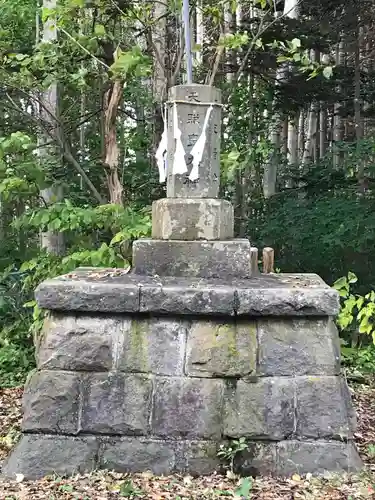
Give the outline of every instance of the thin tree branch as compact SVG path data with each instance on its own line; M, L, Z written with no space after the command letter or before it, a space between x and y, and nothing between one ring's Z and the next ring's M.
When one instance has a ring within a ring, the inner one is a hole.
M57 142L60 148L61 152L65 158L79 173L90 189L92 193L97 200L101 204L105 204L105 201L89 178L84 170L78 162L71 153L70 148L66 140L62 138L61 134L57 134L55 135L51 134L47 127L43 127L43 122L26 112L16 104L14 100L6 93L8 99L11 103L14 109L23 115L30 119L39 126L41 126L46 133L53 141ZM47 111L53 118L58 125L60 123L49 110L41 103L45 111ZM25 91L24 94L28 95Z
M302 0L299 0L296 5L291 8L288 12L282 14L278 17L275 17L268 25L263 28L264 22L264 17L262 17L259 25L257 34L254 36L246 53L236 74L235 79L237 81L239 80L242 74L244 68L247 62L254 47L256 40L268 29L283 18L285 17L293 10L301 4Z

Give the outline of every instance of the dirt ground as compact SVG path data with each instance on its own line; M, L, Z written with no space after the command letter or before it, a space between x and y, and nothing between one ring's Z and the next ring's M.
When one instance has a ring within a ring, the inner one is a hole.
M165 499L181 500L190 499L226 499L230 498L258 500L287 500L292 499L315 500L334 500L375 499L375 384L373 385L358 385L353 388L353 397L357 412L359 425L355 436L360 453L366 465L365 470L360 475L354 476L349 475L320 478L309 475L301 477L296 474L290 479L264 478L238 478L229 473L225 476L215 474L207 477L195 478L180 476L157 477L147 473L134 475L124 475L105 471L63 479L58 477L50 477L39 481L29 482L23 480L22 475L15 481L0 481L0 500L108 500L125 498L158 500ZM21 415L21 405L22 389L0 389L0 464L18 438Z

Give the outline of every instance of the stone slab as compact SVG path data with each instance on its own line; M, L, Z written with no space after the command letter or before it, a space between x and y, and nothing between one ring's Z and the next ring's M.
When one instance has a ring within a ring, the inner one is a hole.
M35 432L77 434L79 431L79 411L80 378L79 374L65 371L43 371L33 373L28 379L25 388L23 398L23 410L22 431Z
M158 314L196 314L205 315L222 314L246 316L335 316L339 313L339 297L337 291L329 287L319 276L312 274L281 274L254 276L249 279L206 279L194 277L155 277L135 274L117 275L118 269L107 270L100 276L101 268L95 273L90 269L78 269L73 273L43 282L37 289L35 295L39 306L44 309L69 311L111 313L144 312Z
M253 439L282 440L292 435L295 429L294 406L294 396L295 392L293 379L273 378L264 378L255 383L243 380L228 381L224 401L224 426L223 433L225 437L234 438L243 437Z
M198 438L213 439L221 438L223 394L223 380L188 378L171 378L159 378L155 380L154 404L152 426L152 433L158 436L173 439L194 439Z
M223 200L213 199L167 198L154 201L152 207L152 238L166 240L225 240L234 238L234 219L233 208L230 202Z
M277 448L277 476L290 476L296 473L303 475L309 473L316 475L323 475L328 473L352 473L359 472L363 465L353 442L325 441L295 441L291 440L278 443Z
M305 318L287 319L280 318L274 319L258 319L259 356L257 373L264 376L319 375L338 375L340 371L340 345L338 332L332 319Z
M186 374L190 376L205 377L243 377L255 373L257 356L257 335L255 322L227 320L225 322L218 320L192 320L191 326L188 331L187 342L186 367Z
M66 311L105 312L113 313L120 312L135 312L139 310L139 288L136 284L123 282L119 285L111 282L82 281L79 279L71 279L53 279L42 282L37 288L35 292L35 297L38 303L42 304L45 309Z
M296 377L296 432L299 437L317 439L319 438L345 440L352 437L354 429L350 428L353 423L348 412L348 405L350 405L350 400L346 401L344 389L343 385L346 384L341 377L311 377Z
M180 284L176 284L171 279L171 284L168 284L165 277L159 284L146 284L140 288L140 312L163 314L196 315L234 316L235 312L235 303L234 299L235 289L226 285L218 284L214 287L201 284L195 282L191 283L185 278L179 278Z
M339 308L339 302L338 295L335 290L331 289L308 288L304 289L291 289L287 288L281 291L279 288L265 290L250 288L239 288L236 291L237 306L236 311L238 316L288 316L292 315L299 316L326 316L337 315Z
M220 174L220 150L221 128L221 106L214 106L211 113L206 132L206 140L202 158L199 167L199 179L193 182L188 179L192 168L192 159L190 152L202 131L205 118L210 103L221 103L221 91L211 86L193 84L195 85L181 85L172 87L169 91L169 102L167 112L168 119L167 144L167 197L172 198L216 198L219 192ZM181 138L186 154L185 158L188 172L182 175L174 175L172 169L176 143L174 136L173 109L172 101L177 101L178 126L181 131Z
M70 476L79 473L83 474L96 469L96 457L98 452L99 446L97 439L93 436L78 437L68 436L58 436L35 434L27 434L22 436L19 442L4 465L2 471L2 475L14 480L17 474L23 474L25 478L31 480L40 479L48 475Z
M201 440L199 441L182 441L176 442L176 461L175 470L180 473L184 473L194 476L199 476L208 475L213 473L222 471L223 465L217 454L219 448L217 442Z
M102 316L90 316L86 315L78 316L74 314L66 315L59 313L54 313L45 319L39 347L37 351L37 364L39 369L52 369L76 371L108 371L112 369L115 361L113 356L114 346L121 334L123 320Z
M251 274L250 261L250 242L244 239L220 241L175 241L143 239L133 242L133 260L134 272L141 275L156 276L218 278L249 278Z
M150 373L158 375L183 375L184 370L185 350L187 331L189 324L187 320L168 318L131 318L123 320L124 327L122 344L120 347L119 357L117 367L120 371L138 373Z
M171 473L175 468L176 457L175 456L175 447L173 443L155 439L133 438L110 438L102 442L99 455L99 467L108 470L113 470L124 473L133 473L149 471L156 475L166 475Z
M121 435L143 435L148 433L151 410L152 382L149 378L143 375L135 375L114 373L110 374L99 373L87 375L84 380L84 393L81 423L81 431L85 433Z

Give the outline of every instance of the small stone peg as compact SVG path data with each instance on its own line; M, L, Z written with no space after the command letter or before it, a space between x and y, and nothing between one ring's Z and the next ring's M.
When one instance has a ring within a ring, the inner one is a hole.
M269 247L265 247L263 250L263 273L266 274L273 273L274 271L274 249Z

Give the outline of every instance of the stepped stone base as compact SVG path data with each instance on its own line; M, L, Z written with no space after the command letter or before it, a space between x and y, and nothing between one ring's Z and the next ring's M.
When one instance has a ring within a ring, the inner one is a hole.
M340 375L339 340L332 318L338 311L338 295L314 275L279 275L240 280L229 285L217 280L157 279L134 275L119 276L116 270L81 269L71 275L42 283L36 294L39 305L51 309L37 347L37 370L29 376L24 393L23 437L3 467L3 475L10 477L21 473L27 478L36 478L50 473L69 474L103 468L126 472L152 471L156 474L182 473L203 474L221 470L224 466L217 454L220 445L240 437L247 439L248 448L236 457L235 468L243 474L269 474L286 476L296 473L317 473L358 470L362 464L352 441L356 423L346 382Z

